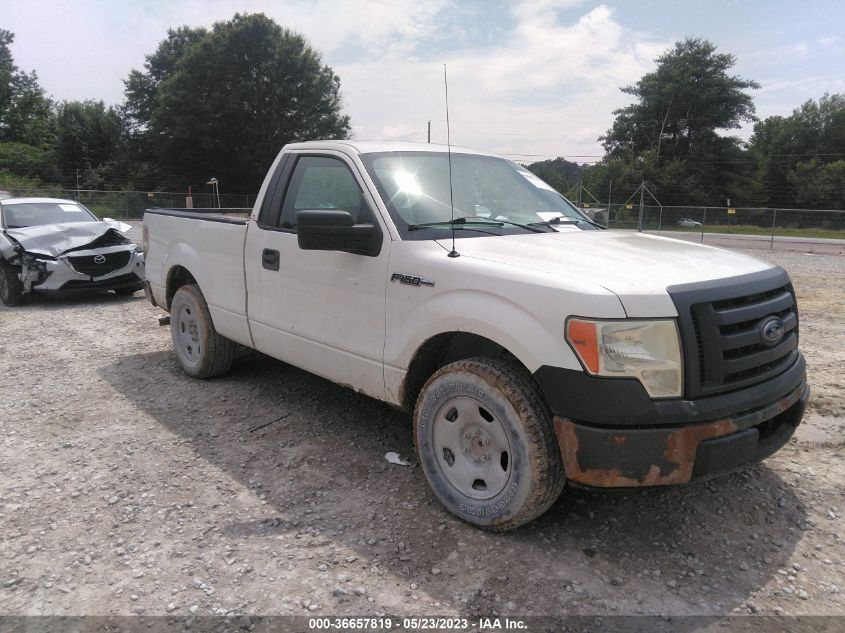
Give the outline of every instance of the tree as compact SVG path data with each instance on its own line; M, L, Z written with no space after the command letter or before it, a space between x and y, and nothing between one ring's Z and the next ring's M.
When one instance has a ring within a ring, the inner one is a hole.
M340 80L300 35L281 27L262 14L236 15L232 20L216 23L210 31L183 29L172 31L148 60L146 73L133 72L127 82L127 98L133 113L147 130L147 138L153 139L159 161L172 173L184 174L191 182L201 183L214 175L230 191L255 192L274 157L284 143L321 138L345 138L349 130L349 118L341 113Z
M35 72L26 73L18 69L13 60L10 47L15 37L11 32L0 29L0 141L17 142L43 148L47 147L54 141L54 125L55 121L52 101L48 98L39 83Z
M773 116L757 123L748 145L750 154L756 164L756 177L763 191L764 203L770 206L824 206L830 208L841 208L841 202L837 203L835 188L845 189L845 182L841 182L841 168L832 167L828 169L827 165L841 160L845 153L845 94L825 95L818 101L808 100L787 117ZM831 189L829 196L822 193L825 187Z
M13 142L0 142L0 170L20 177L34 179L55 180L58 175L55 165L55 158L52 150L46 150L26 144Z
M7 110L11 97L11 91L12 79L17 69L14 63L10 47L14 39L14 35L10 32L0 28L0 113L5 112Z
M535 162L526 167L553 187L561 194L565 194L574 188L582 173L582 167L576 163L568 161L561 157L551 160L547 160Z
M637 97L637 102L614 112L616 116L613 126L602 139L606 150L615 156L629 150L636 153L649 149L656 149L655 159L659 165L662 153L669 159L683 156L695 150L698 145L712 143L717 131L739 128L743 121L753 121L755 109L750 95L744 90L760 88L756 82L729 75L728 71L736 62L734 55L716 53L716 46L704 39L687 38L656 59L658 69L645 75L635 85L624 87L622 91Z
M55 120L52 101L46 97L44 91L39 84L35 73L25 73L15 65L11 50L15 34L0 28L0 171L6 184L13 183L16 189L38 183L38 178L53 178L56 174L52 145L55 138Z
M158 89L162 81L174 72L178 61L183 57L188 48L195 44L207 35L207 30L201 27L197 28L184 26L175 30L168 29L167 38L161 42L155 52L147 56L144 66L145 72L133 69L125 81L126 111L128 116L132 118L140 125L148 124L152 117L158 95Z
M625 181L646 181L663 204L710 204L722 202L729 196L737 203L736 196L747 192L749 169L743 169L744 159L740 139L719 133L740 127L743 122L755 120L753 98L745 91L759 87L756 82L728 74L736 61L733 55L717 52L714 44L700 38L688 38L677 43L654 61L658 64L655 71L645 75L635 84L621 90L635 97L637 102L614 112L616 117L610 130L601 139L606 150L605 165L589 178L595 190L604 191L614 171ZM622 167L613 167L608 163L619 163Z
M845 209L845 159L826 163L813 158L812 160L798 163L794 169L790 171L788 178L790 183L795 189L795 201L797 206L804 208Z
M62 103L58 108L56 154L57 160L66 170L65 184L72 184L69 176L70 170L102 168L116 159L122 128L122 123L118 111L113 107L106 108L103 102L87 101L81 102L75 101Z

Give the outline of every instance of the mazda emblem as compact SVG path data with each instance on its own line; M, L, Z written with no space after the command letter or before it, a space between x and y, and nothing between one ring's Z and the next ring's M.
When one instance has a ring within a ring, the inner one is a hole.
M759 328L760 336L763 343L768 346L773 346L779 343L784 337L785 331L783 321L778 317L773 316L765 318Z
M98 254L94 256L93 260L95 264L102 264L106 262L106 258L103 254Z

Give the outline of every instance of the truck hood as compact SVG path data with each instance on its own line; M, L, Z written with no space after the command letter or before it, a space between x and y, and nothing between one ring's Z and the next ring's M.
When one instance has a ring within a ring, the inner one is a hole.
M625 231L583 231L575 228L553 233L472 238L458 240L457 249L461 256L521 267L558 278L592 282L616 294L630 317L676 316L675 307L666 291L667 286L733 277L772 268L771 265L748 256L708 246L662 237ZM451 250L451 241L441 240L441 246Z
M51 257L57 257L68 251L82 248L94 242L110 231L114 231L125 237L124 233L130 229L132 225L112 220L93 222L81 222L54 224L11 229L5 229L5 234L17 241L24 250L29 253Z

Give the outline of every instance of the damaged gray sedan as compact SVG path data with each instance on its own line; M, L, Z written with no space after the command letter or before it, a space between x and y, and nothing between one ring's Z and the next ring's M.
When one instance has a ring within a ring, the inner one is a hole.
M141 289L144 275L144 258L140 248L129 240L124 233L130 229L130 225L107 219L101 221L80 203L70 200L43 198L11 198L0 200L0 300L7 306L19 305L26 295L33 292L47 293L79 289L96 288L111 290L121 295L133 293Z

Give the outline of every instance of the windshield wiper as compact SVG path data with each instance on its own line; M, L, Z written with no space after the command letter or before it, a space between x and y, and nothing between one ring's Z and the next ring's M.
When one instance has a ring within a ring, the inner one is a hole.
M408 231L443 225L449 226L456 228L460 225L471 225L476 224L480 226L497 226L501 227L505 225L513 226L534 232L544 232L531 225L527 225L506 220L492 219L481 216L469 216L465 217L460 217L449 220L408 225Z
M476 224L484 226L504 226L504 223L497 221L489 221L485 218L468 220L466 217L460 217L449 220L437 221L408 225L407 230L411 231L426 228L444 225L450 226L472 224Z
M569 218L571 217L560 215L545 221L529 223L531 224L528 226L547 226L564 224L567 225L589 224L598 228L607 228L588 219L583 219Z

